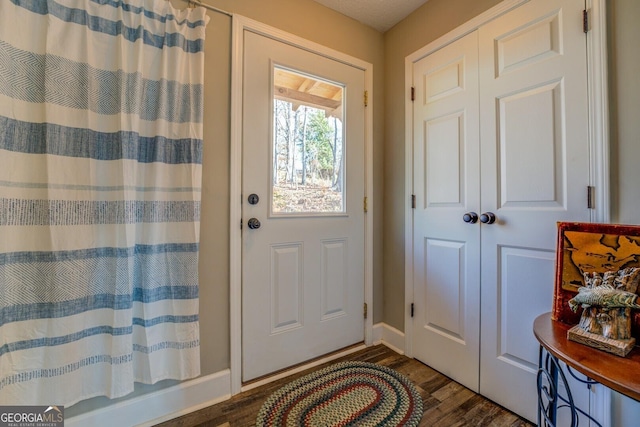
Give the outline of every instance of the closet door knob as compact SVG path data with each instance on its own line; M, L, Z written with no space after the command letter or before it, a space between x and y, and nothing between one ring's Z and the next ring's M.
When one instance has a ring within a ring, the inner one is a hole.
M494 213L490 212L484 212L480 217L480 221L485 224L492 224L496 221L496 217Z
M473 224L477 222L478 221L478 217L477 213L473 212L468 212L463 215L463 221L467 223Z

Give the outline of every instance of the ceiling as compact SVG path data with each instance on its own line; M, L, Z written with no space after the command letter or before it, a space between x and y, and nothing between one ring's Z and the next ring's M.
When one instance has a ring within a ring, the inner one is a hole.
M314 0L317 2L376 29L381 32L385 32L407 16L428 0Z

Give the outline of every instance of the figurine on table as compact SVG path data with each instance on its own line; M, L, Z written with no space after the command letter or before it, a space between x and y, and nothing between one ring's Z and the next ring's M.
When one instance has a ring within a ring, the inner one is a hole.
M576 296L568 301L570 307L575 313L580 305L584 308L579 324L570 329L568 333L568 339L625 357L635 344L635 339L631 335L631 309L640 309L640 305L636 303L638 283L640 276L640 268L633 267L611 272L606 272L602 274L584 272L584 286L580 287Z

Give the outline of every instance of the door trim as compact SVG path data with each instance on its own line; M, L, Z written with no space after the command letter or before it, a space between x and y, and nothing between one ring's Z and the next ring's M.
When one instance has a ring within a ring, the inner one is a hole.
M373 65L354 57L240 15L233 14L232 23L231 100L230 137L230 305L230 350L231 394L235 395L242 390L242 304L242 236L240 226L242 215L241 203L242 165L242 115L244 31L250 31L355 67L364 71L365 89L368 93L368 105L365 109L365 127L364 131L365 145L365 192L368 202L368 210L365 214L365 242L364 301L369 309L364 324L364 341L367 346L372 345L373 319L373 215L375 204L373 192Z
M587 35L587 70L589 77L588 97L589 111L590 181L596 188L596 209L592 210L591 220L595 222L610 222L609 129L607 75L606 8L606 0L585 0L585 6L590 14L591 28ZM405 355L413 357L412 339L413 335L413 323L410 310L414 298L413 287L413 212L410 201L413 191L413 103L408 95L412 87L414 63L469 33L501 15L532 0L505 0L464 24L405 57L405 139L405 300L404 311Z

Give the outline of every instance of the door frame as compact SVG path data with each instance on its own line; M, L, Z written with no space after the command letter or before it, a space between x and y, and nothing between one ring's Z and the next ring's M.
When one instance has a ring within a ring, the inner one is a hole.
M364 342L366 346L372 345L373 321L373 214L375 205L373 195L373 65L367 62L292 34L240 15L232 14L232 44L230 142L230 308L230 362L231 394L234 395L242 391L242 263L242 235L240 227L242 216L242 135L244 30L250 31L320 55L354 67L364 71L365 89L368 93L368 104L365 110L364 142L365 146L365 195L368 206L364 219L365 223L364 301L368 307L368 315L364 322Z
M589 14L590 27L586 41L588 83L590 171L590 185L595 186L595 209L591 210L591 222L610 223L609 132L609 118L606 23L606 0L585 0L585 7ZM414 298L413 285L413 210L410 202L413 194L413 103L408 95L405 102L405 199L407 203L404 210L405 232L405 275L404 336L405 354L413 358L413 321L410 308ZM405 57L405 93L409 94L412 87L414 63L466 35L492 20L532 0L503 0L503 1L453 30ZM594 410L600 413L607 413L610 400L610 393L599 393Z

